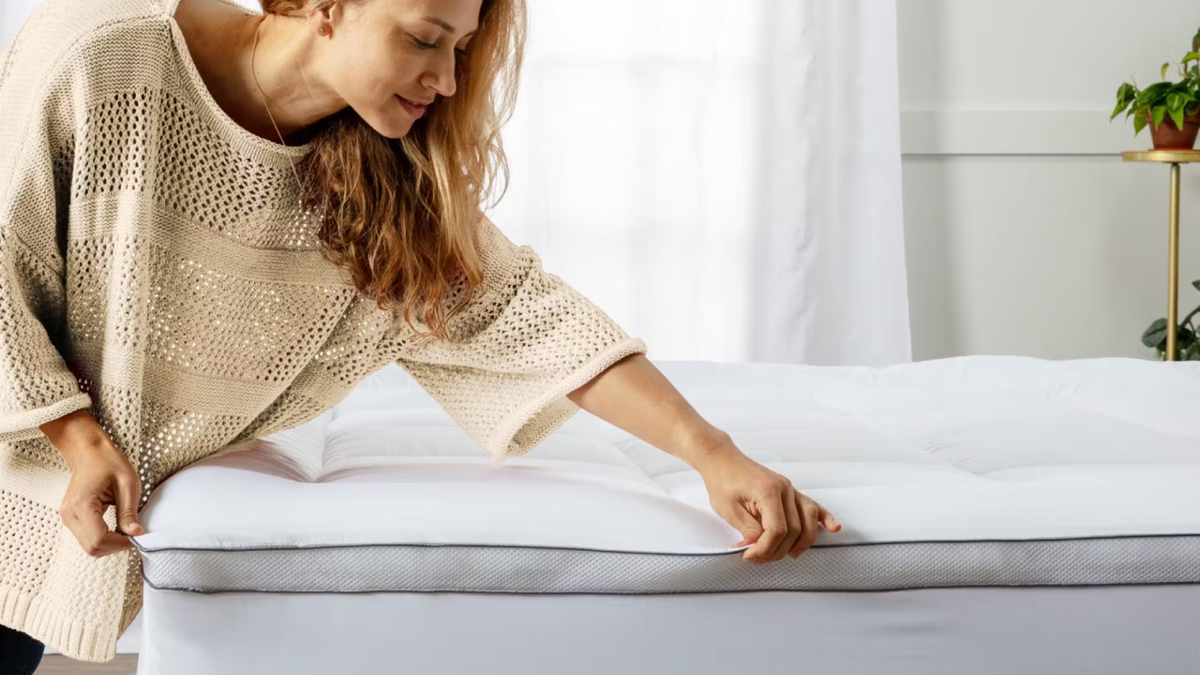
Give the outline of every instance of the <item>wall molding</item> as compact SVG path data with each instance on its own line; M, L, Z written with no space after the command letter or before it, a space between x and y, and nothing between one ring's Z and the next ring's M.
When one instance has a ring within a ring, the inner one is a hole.
M1148 127L1135 137L1131 119L1126 119L1124 112L1109 122L1113 110L910 110L901 112L901 153L907 155L1116 155L1126 150L1142 150L1151 148L1150 131Z

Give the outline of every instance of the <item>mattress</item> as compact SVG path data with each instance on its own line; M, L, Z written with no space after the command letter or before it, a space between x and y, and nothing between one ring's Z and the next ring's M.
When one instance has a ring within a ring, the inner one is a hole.
M161 484L142 512L147 534L134 538L150 587L198 592L325 592L414 591L592 593L724 592L758 590L870 591L928 587L1200 583L1200 453L1200 365L1115 358L1067 361L978 356L877 368L664 361L659 367L705 418L730 433L737 446L831 510L845 526L838 534L822 531L813 548L798 558L757 566L741 560L740 534L712 511L700 476L683 462L581 410L529 455L494 464L398 366L372 374L342 402L313 421L194 465Z
M371 375L341 403L310 422L194 464L159 485L141 513L147 534L132 538L144 561L145 616L139 674L393 672L397 663L417 670L543 673L570 672L718 673L755 660L740 644L794 645L796 664L826 672L1066 673L1186 673L1200 658L1186 628L1200 623L1200 364L1115 358L1062 361L1006 356L970 356L879 368L672 361L655 363L697 410L753 458L780 473L839 517L843 530L822 533L802 556L757 566L742 560L741 534L712 511L702 480L690 465L581 410L530 453L495 465L401 369L392 365Z

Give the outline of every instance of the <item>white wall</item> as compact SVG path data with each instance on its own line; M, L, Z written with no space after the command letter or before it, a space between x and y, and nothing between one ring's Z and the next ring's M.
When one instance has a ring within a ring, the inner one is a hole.
M1151 147L1148 128L1135 138L1130 122L1119 116L1109 124L1118 86L1132 76L1143 87L1158 80L1161 64L1180 60L1200 25L1200 4L1187 0L898 0L904 198L915 359L994 353L1061 358L1116 356L1154 358L1154 352L1140 345L1140 335L1155 318L1167 316L1168 166L1122 162L1119 151ZM1200 294L1190 284L1200 277L1200 165L1182 166L1180 316L1200 304Z

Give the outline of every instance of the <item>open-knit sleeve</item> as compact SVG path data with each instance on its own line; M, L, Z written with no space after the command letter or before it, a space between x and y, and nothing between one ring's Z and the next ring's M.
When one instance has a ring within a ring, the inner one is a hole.
M33 48L10 48L0 56L0 295L0 441L23 440L41 435L40 425L92 404L66 363L51 336L60 337L65 323L66 298L64 258L59 246L60 237L65 236L66 209L73 142L73 95L57 61L46 62Z
M485 282L475 291L469 304L447 322L452 340L426 337L406 343L397 361L467 434L489 453L493 462L527 453L580 409L567 395L627 356L648 351L643 340L629 336L610 316L558 276L544 271L539 255L528 245L518 246L506 238L486 216L481 219L480 245Z

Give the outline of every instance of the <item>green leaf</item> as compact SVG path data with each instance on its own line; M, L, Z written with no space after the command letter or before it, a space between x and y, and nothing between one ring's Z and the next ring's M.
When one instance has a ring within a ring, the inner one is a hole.
M1148 123L1144 115L1145 114L1138 114L1133 117L1133 123L1135 130L1135 138L1141 131Z
M1172 93L1167 96L1167 107L1170 112L1181 108L1181 95L1178 93Z
M1159 82L1140 92L1135 100L1135 104L1141 106L1149 108L1164 103L1166 98L1173 90L1174 84L1167 82Z
M1184 118L1181 104L1180 106L1173 108L1169 108L1169 112L1173 121L1174 121L1176 128L1182 130L1184 127Z
M1126 109L1136 96L1136 90L1128 83L1123 83L1119 88L1117 92L1117 104L1111 117L1110 122L1121 112Z
M1156 348L1160 348L1165 344L1167 332L1167 320L1163 317L1154 322L1144 333L1142 337L1142 344L1147 347Z
M1160 125L1166 114L1167 110L1165 106L1156 106L1152 112L1153 121L1156 129Z
M1160 79L1165 79L1166 73L1170 65L1170 63L1164 63L1161 69L1161 72Z
M1187 348L1184 352L1182 360L1189 361L1200 361L1200 342L1195 342Z
M1200 291L1200 280L1197 280L1193 282L1193 286L1199 291Z

